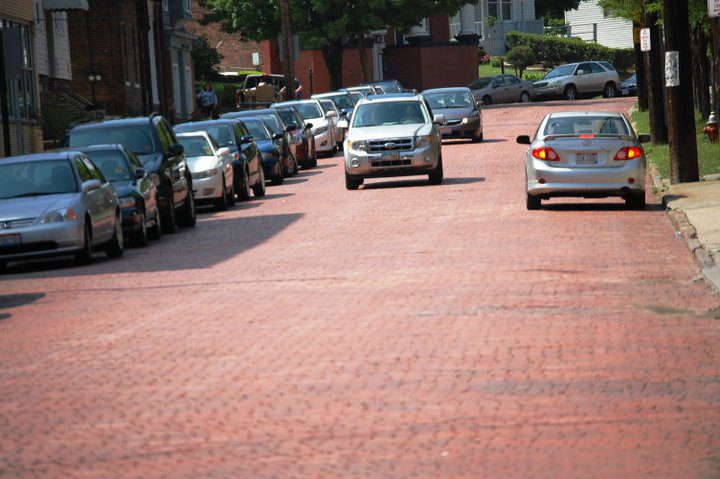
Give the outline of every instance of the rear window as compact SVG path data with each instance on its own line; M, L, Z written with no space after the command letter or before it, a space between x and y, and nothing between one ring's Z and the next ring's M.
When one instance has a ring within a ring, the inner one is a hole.
M100 170L102 174L107 180L112 182L117 181L129 181L133 179L128 165L123 154L116 150L111 151L94 151L85 153Z
M80 147L104 144L123 144L131 151L136 154L142 155L160 151L160 148L149 127L135 126L123 126L109 125L106 127L101 127L73 130L69 132L68 147Z
M626 123L622 118L615 116L580 116L578 117L569 117L551 118L547 123L545 128L544 135L575 135L590 134L599 136L606 135L629 135L630 133Z

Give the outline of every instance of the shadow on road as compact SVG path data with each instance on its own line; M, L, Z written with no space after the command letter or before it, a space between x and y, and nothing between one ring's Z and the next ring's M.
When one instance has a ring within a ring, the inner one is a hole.
M553 211L633 211L628 209L624 203L585 202L587 203L564 203L542 204L542 210ZM647 204L647 205L644 211L662 211L663 209L662 205L655 203ZM635 210L639 212L640 210Z
M321 170L325 169L334 168L338 166L337 164L323 164L312 168L312 170L301 170L304 171L311 171L317 169Z
M12 316L10 313L3 311L13 308L33 303L45 297L45 293L28 293L25 294L0 295L0 320L8 319Z
M409 187L430 186L427 179L428 178L419 177L418 179L414 179L398 181L398 180L377 182L366 184L361 187L364 190ZM437 186L441 187L445 185L457 185L477 183L486 181L484 177L459 177L455 178L444 178L442 184Z
M307 178L297 177L287 178L284 180L284 184L294 184L306 182L309 180Z

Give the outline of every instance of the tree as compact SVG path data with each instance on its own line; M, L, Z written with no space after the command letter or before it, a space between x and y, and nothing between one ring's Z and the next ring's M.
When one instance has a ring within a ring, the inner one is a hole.
M203 79L211 79L217 76L217 67L220 63L223 57L216 49L210 46L207 38L204 34L193 40L192 51L192 57L194 66L194 70L197 77Z
M535 9L537 17L552 18L564 18L564 12L567 10L577 9L581 0L535 0Z
M528 46L516 46L506 53L506 60L512 65L513 65L519 78L521 78L525 69L535 63L536 59L534 52Z

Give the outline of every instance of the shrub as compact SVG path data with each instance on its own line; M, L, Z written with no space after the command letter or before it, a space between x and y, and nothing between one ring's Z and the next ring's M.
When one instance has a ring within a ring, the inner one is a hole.
M536 81L538 81L542 79L544 75L545 74L541 72L527 71L527 70L523 73L522 78L523 80Z
M555 66L560 64L591 60L606 61L612 64L619 71L626 71L632 68L634 64L634 51L630 49L615 49L592 43L588 43L576 38L565 38L531 34L514 31L506 35L507 44L510 49L520 46L528 47L536 54L536 60L544 65Z
M501 57L491 57L490 59L490 63L492 67L496 68L500 68L502 66L503 58Z
M506 57L507 61L515 68L518 76L522 77L524 70L535 63L535 55L531 48L526 46L516 46L507 52Z

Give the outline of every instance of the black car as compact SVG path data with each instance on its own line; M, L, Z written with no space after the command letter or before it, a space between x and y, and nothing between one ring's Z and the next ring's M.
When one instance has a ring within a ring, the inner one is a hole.
M175 126L174 131L178 133L185 132L204 131L211 135L217 141L220 146L229 148L232 156L233 166L233 188L239 199L245 201L250 199L250 188L255 196L260 197L265 194L265 177L262 166L262 157L259 150L252 140L252 137L242 123L229 119L219 119L206 121L184 123Z
M282 119L276 109L264 109L250 110L231 112L221 115L221 118L228 119L242 120L246 118L253 117L259 118L263 120L273 133L283 133L282 146L284 154L292 161L291 165L286 165L287 170L290 175L294 175L297 170L297 154L296 145L293 139L292 133L295 125L287 125Z
M637 83L636 74L633 74L632 76L622 82L621 83L621 94L624 96L637 96Z
M65 137L65 146L73 148L105 144L122 144L137 156L156 187L163 233L174 233L177 226L194 227L196 223L196 213L192 190L192 177L186 161L183 147L179 144L173 131L166 119L160 115L153 114L148 117L140 117L74 124L69 127Z
M265 177L270 179L273 185L277 185L282 184L286 175L286 170L282 157L282 140L283 134L279 133L273 133L262 119L249 117L242 120L262 154L262 161Z
M276 109L286 125L294 125L297 127L290 132L293 136L294 141L296 145L296 158L298 163L304 168L308 168L317 166L317 154L315 148L315 141L312 128L312 123L306 123L298 111L292 107L280 107Z
M97 166L103 175L114 187L118 195L124 237L131 239L137 246L147 246L149 238L158 239L161 235L160 214L156 196L157 188L146 172L136 155L123 145L117 144L109 144L78 148L78 150L86 154Z

